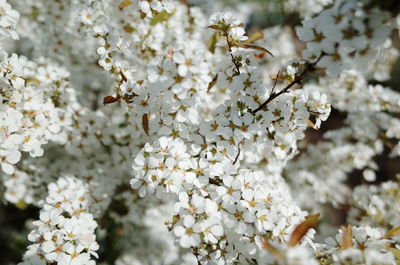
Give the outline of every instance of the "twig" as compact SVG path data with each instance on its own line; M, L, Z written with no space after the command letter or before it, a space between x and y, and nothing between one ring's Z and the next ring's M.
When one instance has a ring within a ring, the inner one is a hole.
M259 111L263 109L272 101L276 98L283 94L288 92L290 88L297 84L300 84L307 75L314 70L314 66L320 61L320 59L326 54L322 53L321 54L315 62L306 64L305 68L300 75L296 75L293 81L280 91L276 93L275 92L271 93L271 94L266 101L261 104L258 108L253 111L253 114L255 114Z
M237 162L241 152L240 145L239 143L238 147L238 151L237 156L236 156L234 161L233 164L234 166Z
M240 70L235 58L232 53L232 48L231 43L230 43L228 34L226 34L226 39L229 51L229 53L232 59L232 61L235 66L237 71L237 75L241 74L240 73Z
M191 9L189 4L187 0L180 0L181 3L186 6L188 15L190 19L191 20L193 19L191 15ZM192 23L194 21L189 21Z
M271 96L274 92L274 90L277 84L277 82L279 78L280 72L282 71L279 70L277 75L274 81L274 83L270 94Z

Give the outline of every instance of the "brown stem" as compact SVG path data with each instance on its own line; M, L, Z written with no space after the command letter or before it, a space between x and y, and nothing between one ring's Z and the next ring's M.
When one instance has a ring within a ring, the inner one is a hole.
M226 39L229 51L229 53L232 59L232 61L235 66L237 71L237 75L241 74L240 73L240 70L235 58L232 53L232 48L231 43L230 43L228 34L226 32Z
M290 83L284 88L278 92L277 93L273 92L270 95L265 102L262 103L258 108L253 111L253 114L255 114L259 111L263 109L272 101L276 98L283 94L288 92L290 88L297 84L300 84L303 80L310 72L314 71L314 67L321 59L321 58L326 54L322 53L315 62L306 64L305 68L300 75L296 75L293 81Z
M241 152L240 146L239 144L238 151L238 152L233 163L234 166L237 162Z

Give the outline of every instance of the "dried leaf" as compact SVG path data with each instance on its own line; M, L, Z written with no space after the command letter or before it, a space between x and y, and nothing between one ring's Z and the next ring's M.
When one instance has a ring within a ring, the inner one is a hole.
M286 80L285 76L281 75L274 75L270 74L269 77L273 80L280 80L281 81Z
M119 6L119 10L120 8L121 10L133 4L133 1L129 0L125 0L121 2Z
M29 78L25 78L25 82L28 83L33 83L39 85L41 83L40 80L36 79L38 78L31 77L27 77Z
M284 258L284 254L274 246L269 243L268 239L264 238L262 238L261 241L261 247L266 250L273 256L278 260L280 260Z
M264 52L264 53L268 53L269 54L273 57L274 57L272 53L268 50L262 47L254 45L247 44L235 42L234 44L235 46L247 49L252 49Z
M318 221L319 215L320 214L315 214L317 215L311 215L307 217L305 221L304 221L296 227L292 234L290 239L288 243L288 246L292 247L298 244L306 234L307 233L309 229L316 227Z
M265 53L261 53L259 54L254 54L254 57L257 59L263 59L265 57Z
M384 237L385 239L390 238L396 236L400 236L400 227L396 227L394 228L393 228L386 233Z
M136 29L129 25L125 25L123 28L125 32L131 34L135 32L136 30Z
M316 127L315 123L310 120L307 120L307 125L315 130L319 130L320 129Z
M103 104L105 105L114 103L120 100L121 97L119 95L115 96L112 96L108 95L110 96L105 96L103 99Z
M251 44L257 41L258 40L263 39L264 35L263 32L257 31L253 33L252 34L244 43L247 44Z
M217 83L218 79L218 73L209 84L208 87L207 92L209 92L212 87Z
M392 252L392 253L395 257L397 261L400 261L400 249L394 248L389 248L389 251Z
M219 26L215 25L211 25L207 27L217 31L221 31L222 30Z
M345 249L350 248L353 246L352 237L352 226L350 224L346 227L341 227L341 229L343 232L342 242L341 249Z
M154 16L150 22L151 27L152 26L155 26L157 24L168 20L172 15L172 13L168 13L167 11L163 10L155 16Z
M147 114L143 114L142 117L142 126L146 134L149 135L149 115Z
M207 46L209 51L214 54L216 49L218 38L218 34L215 32L212 37L211 37L209 41L208 39Z

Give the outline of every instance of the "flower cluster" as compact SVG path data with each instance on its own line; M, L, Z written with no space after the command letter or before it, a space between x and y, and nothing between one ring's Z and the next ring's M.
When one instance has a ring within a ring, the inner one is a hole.
M318 58L321 54L324 55L318 64L321 67L325 68L327 73L332 76L337 76L342 69L355 68L359 70L369 70L365 66L376 57L380 47L388 37L391 31L390 20L390 15L381 10L372 8L368 5L370 1L335 1L333 7L324 10L315 17L311 19L302 21L303 27L299 28L297 34L302 41L306 42L307 48L302 52L304 58Z
M234 98L226 100L214 110L215 118L200 124L191 122L190 130L183 135L179 131L160 138L152 144L146 144L136 157L133 165L134 177L131 182L133 188L137 189L140 196L154 193L160 199L175 200L175 213L168 225L184 248L192 248L193 253L199 261L209 262L216 259L222 264L258 258L261 249L255 243L255 237L265 237L281 242L285 242L294 228L307 214L301 211L284 191L286 187L279 175L267 174L261 170L241 169L242 159L251 164L270 147L277 161L283 161L296 150L296 140L303 137L302 131L307 126L308 110L316 106L324 110L329 107L322 107L325 102L316 97L311 101L305 101L305 96L295 94L281 97L274 102L260 114L254 112L265 98L266 91L261 84L261 75L254 66L252 49L261 50L256 47L242 45L241 41L247 39L239 37L245 34L232 29L242 26L228 13L214 15L210 20L211 28L218 33L216 43L227 48L231 61L220 66L215 82L215 87L228 88L227 95ZM259 150L253 149L253 137L260 137ZM271 139L260 138L262 130L270 130ZM178 123L184 124L189 121L175 116ZM164 125L173 127L167 123L168 117L161 116ZM197 91L198 95L207 91L206 87Z
M18 39L18 35L16 31L15 32L16 25L20 16L18 12L12 8L10 4L8 4L6 0L1 0L0 3L0 33L2 41L10 37L13 39ZM3 47L1 47L0 50L3 53Z
M400 222L398 213L400 206L398 198L399 194L399 182L389 181L377 186L369 186L363 185L356 188L353 194L352 206L354 205L350 214L350 219L352 223L369 224L375 224L378 226L389 228L399 226Z
M59 179L56 183L49 184L48 188L49 192L39 216L39 220L32 223L36 227L28 236L29 240L35 243L30 245L24 257L25 261L20 264L46 264L50 262L57 262L57 264L95 264L91 256L97 257L98 245L94 234L97 224L89 210L91 200L89 196L87 184L73 177L64 177Z
M38 157L43 155L43 150L42 145L46 144L50 141L61 143L67 141L67 132L68 128L71 123L71 116L73 111L74 91L70 89L69 85L68 74L64 71L53 66L46 65L45 61L40 64L28 61L25 57L19 57L15 54L8 58L1 63L0 69L2 77L1 80L2 87L0 97L1 102L0 127L1 128L0 135L1 142L0 149L0 162L3 172L7 174L14 174L14 165L21 159L21 151L28 152L33 157Z
M348 264L396 264L395 255L394 257L395 250L389 246L397 242L391 238L390 230L386 235L381 230L369 227L369 226L360 227L349 225L346 227L342 227L334 238L326 238L326 244L319 245L320 256L319 260L329 264L341 265Z
M399 55L398 41L390 31L399 25L398 13L377 1L287 0L281 7L282 12L290 12L284 25L257 29L250 15L262 5L241 3L230 11L218 12L206 18L207 11L192 5L197 1L157 0L83 0L61 1L35 0L0 0L0 35L2 39L23 39L10 44L10 56L1 46L0 67L0 191L5 200L23 210L31 205L42 208L28 238L31 242L21 264L145 264L164 265L181 264L226 265L230 264L335 265L356 264L393 265L399 263L399 182L381 171L382 159L397 159L400 155L400 93L390 88L391 72ZM265 4L268 15L274 15L277 2ZM220 9L218 1L209 1L200 6ZM301 28L290 20L298 15L303 19ZM341 228L336 236L337 227L347 222L352 224Z

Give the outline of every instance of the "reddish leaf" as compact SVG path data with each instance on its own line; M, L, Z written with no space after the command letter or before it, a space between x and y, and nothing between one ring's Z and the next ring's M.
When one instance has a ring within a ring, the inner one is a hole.
M149 135L149 115L147 114L143 114L142 117L142 125L144 130L147 135Z
M280 260L284 258L284 256L282 252L278 249L269 243L268 239L264 238L262 238L261 241L261 247L266 250L273 256L277 259Z
M316 227L318 221L319 215L320 214L315 214L317 215L311 215L307 217L305 221L304 221L296 227L292 234L290 239L288 243L288 246L292 247L298 244L306 234L307 233L309 229Z
M103 104L105 105L114 103L120 100L120 96L116 95L118 96L113 97L115 96L107 96L103 98Z
M352 226L350 224L346 227L341 227L341 229L343 232L342 242L341 249L345 249L350 248L353 246L352 237Z
M119 6L119 10L120 8L121 10L131 5L132 4L134 3L130 0L125 0L121 2Z

